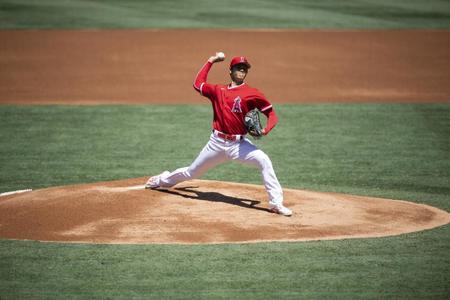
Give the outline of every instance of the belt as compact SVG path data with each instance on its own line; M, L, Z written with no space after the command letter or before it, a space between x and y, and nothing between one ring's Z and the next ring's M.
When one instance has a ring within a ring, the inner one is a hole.
M243 139L244 136L243 135L239 135L227 134L221 132L217 130L213 130L213 134L216 136L225 140L232 141L237 141Z

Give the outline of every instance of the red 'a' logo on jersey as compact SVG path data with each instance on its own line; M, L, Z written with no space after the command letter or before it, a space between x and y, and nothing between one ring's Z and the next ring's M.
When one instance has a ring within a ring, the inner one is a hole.
M231 111L234 113L242 113L241 104L241 98L239 96L234 99L234 103Z

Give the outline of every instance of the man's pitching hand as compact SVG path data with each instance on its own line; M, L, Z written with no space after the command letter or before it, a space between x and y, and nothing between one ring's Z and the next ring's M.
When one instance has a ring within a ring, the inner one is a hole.
M225 60L225 54L222 52L216 52L216 54L215 55L210 57L208 60L209 62L213 63L220 62Z

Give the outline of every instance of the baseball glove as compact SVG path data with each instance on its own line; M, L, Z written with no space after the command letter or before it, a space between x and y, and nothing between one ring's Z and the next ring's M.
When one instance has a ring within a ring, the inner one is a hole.
M249 134L255 138L258 139L262 137L262 128L258 109L254 109L249 111L244 117L245 125Z

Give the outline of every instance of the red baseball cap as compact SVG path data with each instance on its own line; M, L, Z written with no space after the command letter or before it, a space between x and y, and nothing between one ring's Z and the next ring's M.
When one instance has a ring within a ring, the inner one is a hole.
M231 60L230 65L230 69L232 69L234 65L242 64L246 65L249 68L251 68L251 66L246 57L241 56L239 57L235 57Z

